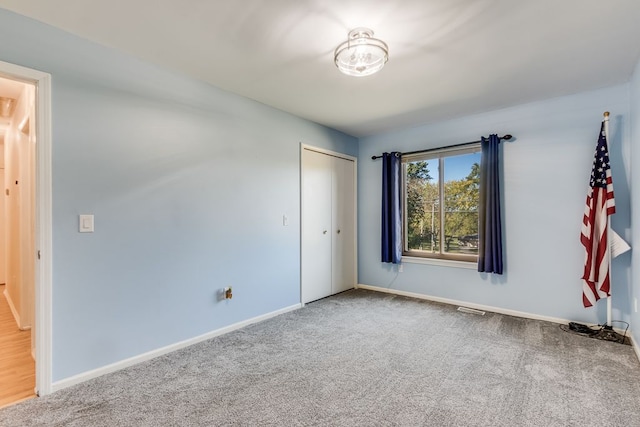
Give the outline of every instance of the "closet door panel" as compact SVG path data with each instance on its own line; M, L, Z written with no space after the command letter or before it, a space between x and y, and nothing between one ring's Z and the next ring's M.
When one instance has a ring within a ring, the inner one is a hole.
M356 283L356 269L355 214L356 210L355 189L355 163L351 160L333 157L332 206L332 224L333 228L332 253L332 293L338 293L353 288Z
M303 168L302 185L302 222L301 277L302 284L301 297L303 303L312 301L329 296L332 292L332 217L331 213L332 199L332 157L316 152L304 149L302 155Z

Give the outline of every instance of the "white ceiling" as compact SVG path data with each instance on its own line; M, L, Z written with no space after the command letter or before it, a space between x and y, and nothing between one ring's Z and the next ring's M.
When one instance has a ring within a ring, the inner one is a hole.
M173 70L179 71L227 90L357 136L362 136L626 82L640 56L640 0L231 0L0 0L0 6ZM333 49L346 38L349 29L362 26L369 27L390 46L390 61L380 73L359 79L342 75L333 64Z

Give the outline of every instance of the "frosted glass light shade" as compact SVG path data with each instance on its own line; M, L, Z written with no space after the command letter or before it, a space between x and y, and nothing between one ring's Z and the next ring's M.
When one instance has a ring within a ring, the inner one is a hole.
M388 45L381 40L373 38L373 31L366 28L358 28L349 32L348 40L342 43L335 49L334 56L335 64L342 73L352 76L368 76L382 69L388 60Z

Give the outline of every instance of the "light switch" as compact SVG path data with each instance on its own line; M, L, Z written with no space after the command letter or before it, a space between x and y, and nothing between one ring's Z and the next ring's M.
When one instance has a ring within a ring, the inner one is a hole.
M79 232L94 232L94 215L79 215Z
M288 226L289 224L289 219L287 215L283 215L283 226Z

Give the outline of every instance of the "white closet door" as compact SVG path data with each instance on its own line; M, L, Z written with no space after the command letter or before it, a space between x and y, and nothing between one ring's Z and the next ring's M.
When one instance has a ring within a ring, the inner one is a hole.
M333 173L332 192L333 196L332 217L333 234L332 245L332 295L352 288L356 285L356 272L355 209L356 204L355 195L355 163L351 160L333 157Z
M332 290L332 232L331 221L332 185L332 161L333 157L303 148L302 157L302 227L301 272L302 277L301 298L303 303L313 301L330 295Z

